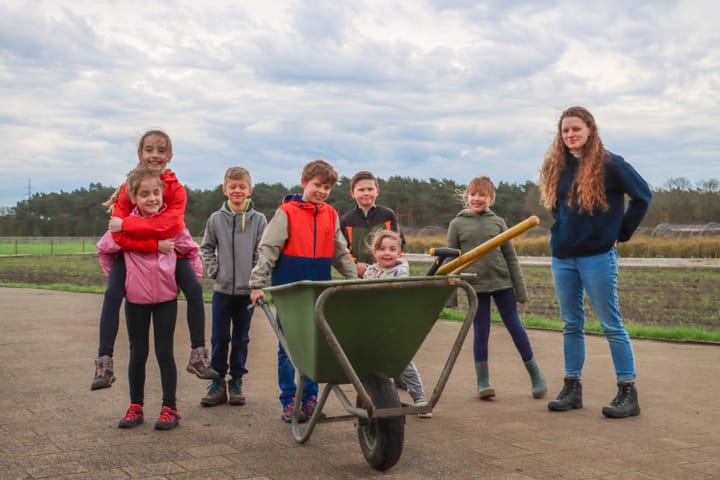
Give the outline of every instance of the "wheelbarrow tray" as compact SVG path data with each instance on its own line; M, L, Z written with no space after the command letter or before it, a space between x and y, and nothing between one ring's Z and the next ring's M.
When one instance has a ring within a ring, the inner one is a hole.
M278 323L285 339L289 355L298 370L316 382L338 384L351 383L324 335L318 327L317 313L323 316L357 375L361 378L373 373L381 373L389 377L399 377L421 346L455 289L444 277L405 277L397 279L312 281L303 281L267 288L276 309ZM321 309L315 307L322 292L334 286L332 295L328 296Z

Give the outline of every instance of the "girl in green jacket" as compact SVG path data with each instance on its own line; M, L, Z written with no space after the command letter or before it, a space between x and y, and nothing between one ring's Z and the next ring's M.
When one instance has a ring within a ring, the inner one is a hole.
M492 251L469 267L465 272L477 274L469 282L476 292L478 299L478 308L474 321L474 336L473 349L477 380L478 396L485 401L495 396L495 390L490 386L488 366L488 344L490 329L490 299L494 300L500 315L530 375L532 383L532 397L541 399L547 392L545 381L536 360L527 334L520 320L518 308L523 309L528 300L524 280L513 244L509 241ZM466 252L507 230L506 222L489 209L495 202L495 187L490 177L474 177L469 183L462 195L463 210L450 222L448 234L448 246Z

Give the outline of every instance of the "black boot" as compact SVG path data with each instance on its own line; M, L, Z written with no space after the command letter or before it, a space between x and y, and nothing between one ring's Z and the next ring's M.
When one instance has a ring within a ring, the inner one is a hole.
M611 401L610 405L603 407L602 413L605 417L612 418L625 418L631 416L639 415L640 411L637 392L634 382L627 382L623 383L618 383L618 392L615 398Z
M561 391L555 400L550 401L548 404L548 409L554 411L566 411L572 409L579 409L583 407L582 400L582 386L579 378L566 378L564 380L564 385Z

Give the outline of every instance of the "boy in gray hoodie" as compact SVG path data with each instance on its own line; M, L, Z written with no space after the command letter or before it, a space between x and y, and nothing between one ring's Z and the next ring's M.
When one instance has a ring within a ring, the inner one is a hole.
M214 280L212 306L211 365L219 375L219 379L213 380L208 387L207 395L201 399L201 405L209 407L228 402L232 405L244 405L246 401L242 391L242 378L248 371L245 365L248 353L249 331L253 310L251 306L249 280L251 271L257 260L257 248L267 223L265 215L253 209L252 182L250 173L242 167L231 167L225 173L222 191L227 198L218 211L211 214L208 220L201 246L202 259L208 276ZM225 382L229 366L230 382Z

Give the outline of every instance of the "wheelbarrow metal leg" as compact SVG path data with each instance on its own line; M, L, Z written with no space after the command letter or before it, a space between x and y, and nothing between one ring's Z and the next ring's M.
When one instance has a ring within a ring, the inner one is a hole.
M328 398L329 394L333 389L333 384L326 384L323 388L317 401L317 405L315 410L311 417L307 420L307 424L302 428L299 422L299 414L296 418L295 411L292 420L292 430L293 436L297 443L303 444L307 442L312 434L316 425L320 419L321 413ZM297 400L302 398L304 381L306 377L300 373L298 383L296 400L295 409L302 408L302 402Z
M444 367L441 372L438 381L428 402L431 408L435 406L441 396L459 355L466 338L473 323L477 308L478 302L476 294L474 290L467 282L462 281L457 284L458 288L462 288L466 292L468 299L468 311L459 331Z

